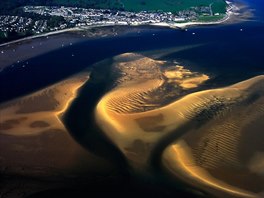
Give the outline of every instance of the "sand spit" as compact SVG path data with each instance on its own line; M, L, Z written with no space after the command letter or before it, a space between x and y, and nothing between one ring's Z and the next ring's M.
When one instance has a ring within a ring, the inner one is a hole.
M184 69L182 66L175 66L165 67L165 62L151 59L138 54L128 53L115 57L113 67L114 73L119 72L120 76L117 80L116 87L102 98L99 102L96 108L96 118L99 126L104 130L106 134L122 151L133 165L145 166L150 154L151 147L155 146L158 141L176 128L190 120L184 116L186 111L189 111L182 102L178 107L164 107L163 102L172 94L172 98L177 96L177 91L181 92L186 89L190 89L199 86L205 79L198 81L192 80L193 86L183 88L183 82L188 79L203 77L204 74L201 74ZM167 88L173 86L177 87L174 92L168 95ZM196 99L202 105L207 102ZM138 145L141 149L137 149Z
M29 95L14 100L0 105L0 173L6 175L28 176L32 177L43 178L54 180L58 179L75 178L89 177L96 172L105 173L113 168L111 164L104 160L93 155L79 145L71 136L61 121L61 117L77 94L78 89L89 79L89 72L83 72L65 80ZM8 190L0 187L0 191ZM27 193L31 193L30 189Z
M111 99L119 99L121 104L124 96L118 94L119 92L115 91L111 92L101 99L96 108L96 115L97 121L102 127L106 134L114 143L118 145L123 152L129 155L130 161L138 163L143 163L145 166L146 160L144 163L143 159L147 160L150 154L150 147L154 147L160 140L172 133L176 133L177 128L180 128L192 121L197 116L202 112L214 105L218 101L222 102L221 99L225 97L226 93L222 90L211 91L194 94L189 95L181 99L166 106L157 108L149 111L136 113L130 113L122 114L115 110L109 109L108 104ZM227 94L228 97L238 101L240 96L239 91L234 90L233 94ZM145 153L139 150L138 154L134 148L135 144L140 144L144 147ZM223 102L221 105L227 105L231 102L228 100Z
M222 110L214 110L214 115L209 118L205 124L185 132L185 134L168 147L163 154L163 165L175 176L217 195L227 197L262 197L264 186L263 164L264 158L262 154L264 150L263 142L264 138L263 132L264 104L264 76L259 76L223 89L228 94L239 91L240 100L229 108L223 107ZM224 100L233 100L229 97L225 97Z
M191 153L190 149L185 142L178 141L178 143L172 146L165 150L163 157L163 161L170 172L179 178L184 177L185 181L194 185L197 185L205 187L207 191L212 191L216 190L220 191L219 195L226 197L256 197L253 193L234 187L220 180L218 180L212 176L206 171L202 167L196 166ZM228 193L229 194L222 193L221 191Z
M259 76L239 83L232 86L217 89L194 92L165 105L161 105L169 91L165 87L171 83L175 83L175 90L170 92L176 92L197 87L210 77L205 75L190 71L181 66L173 66L164 68L165 62L156 62L152 59L133 54L125 54L115 58L114 69L118 68L120 75L114 88L101 98L96 108L95 114L97 123L103 130L105 134L126 156L130 165L137 169L146 170L151 164L151 157L156 148L164 142L176 142L167 148L163 156L163 163L166 170L185 181L219 197L225 196L250 197L257 197L264 189L264 182L263 171L259 171L257 167L262 167L264 149L261 132L264 126L261 121L264 116L264 76ZM254 138L257 142L258 138L262 139L254 145ZM138 72L136 65L140 65ZM255 133L249 133L252 129Z
M89 72L83 72L34 93L0 105L0 191L2 196L17 197L27 197L37 192L48 191L54 189L67 188L78 188L86 182L90 185L94 182L101 181L110 177L111 173L116 171L116 166L108 161L94 155L77 143L75 139L71 136L60 119L77 94L78 90L83 84L89 80Z
M0 105L0 134L13 135L19 136L30 135L36 135L42 131L41 128L47 130L54 128L59 129L64 128L60 120L60 117L70 104L72 100L76 97L77 91L89 78L89 73L83 73L71 78L29 95Z

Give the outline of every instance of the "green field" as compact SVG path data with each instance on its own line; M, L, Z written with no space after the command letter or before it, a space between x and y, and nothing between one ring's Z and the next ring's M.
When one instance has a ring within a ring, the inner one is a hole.
M200 16L198 19L198 21L205 22L209 22L218 21L224 18L226 16L224 15L221 15L217 16Z
M225 1L221 0L121 0L124 4L125 8L125 10L136 11L136 12L144 10L153 11L162 10L160 11L168 12L172 12L174 13L179 11L188 9L192 7L205 6L209 6L212 2L212 9L214 13L225 13L226 9L226 5Z
M203 6L208 6L212 3L212 9L214 13L225 13L226 9L226 4L224 0L45 0L47 1L41 0L5 0L0 3L0 14L5 14L9 13L9 11L21 6L30 5L48 5L46 6L55 5L74 6L88 8L96 8L113 9L138 12L141 11L158 11L171 12L175 13L182 10L186 10L192 7Z

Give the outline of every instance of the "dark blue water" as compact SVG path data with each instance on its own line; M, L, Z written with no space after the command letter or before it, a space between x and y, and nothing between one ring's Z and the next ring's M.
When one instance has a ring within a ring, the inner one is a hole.
M94 63L103 59L122 53L128 52L150 50L189 45L204 44L199 47L192 48L172 54L164 58L176 60L190 68L205 72L218 79L217 84L220 86L233 83L257 75L262 74L264 70L264 58L263 54L264 38L264 16L263 12L264 4L261 0L248 0L247 2L251 8L255 9L255 15L253 20L237 24L220 26L195 27L191 28L186 32L180 30L164 29L151 29L142 33L132 33L116 37L104 38L89 40L35 57L28 60L29 64L26 68L19 67L19 64L23 65L24 63L19 63L15 69L10 67L0 73L0 102L6 101L11 99L31 92L63 79L88 67ZM239 31L242 27L243 31Z

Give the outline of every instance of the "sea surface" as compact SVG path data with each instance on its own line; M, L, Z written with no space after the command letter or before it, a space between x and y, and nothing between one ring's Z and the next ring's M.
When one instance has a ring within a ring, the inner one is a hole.
M187 49L170 55L168 59L174 60L187 67L202 71L218 78L218 86L230 84L260 74L264 71L264 58L263 54L264 38L264 18L262 10L264 2L256 0L248 0L246 2L252 10L254 15L250 20L235 24L227 25L203 26L188 28L187 32L178 29L150 28L147 32L145 26L143 31L134 32L119 36L94 39L87 39L70 46L62 47L44 54L17 63L8 67L0 73L0 83L1 89L0 102L6 101L11 99L31 92L63 79L88 67L94 63L103 59L119 54L127 52L137 52L141 51L180 47L191 45L200 45L200 46ZM5 56L0 55L0 61Z

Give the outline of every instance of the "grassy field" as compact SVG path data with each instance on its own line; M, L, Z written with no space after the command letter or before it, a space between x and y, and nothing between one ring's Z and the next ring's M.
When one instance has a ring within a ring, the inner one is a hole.
M159 10L167 12L177 12L179 11L188 9L192 7L204 6L208 6L212 3L212 9L214 13L225 13L226 9L226 5L225 1L221 0L121 0L123 1L125 10L137 11L146 10L151 10L155 11Z
M217 16L200 16L198 19L198 21L205 22L209 22L218 21L224 18L226 16L224 15L221 15Z
M97 8L118 9L122 9L128 11L133 11L137 12L146 10L147 11L159 11L157 10L168 12L172 12L174 13L179 11L188 9L195 6L207 6L212 5L212 9L214 13L224 13L226 9L226 4L224 0L45 0L47 1L41 0L5 0L0 3L0 14L3 13L7 14L10 10L14 9L20 6L31 5L55 5L74 6L88 8Z

